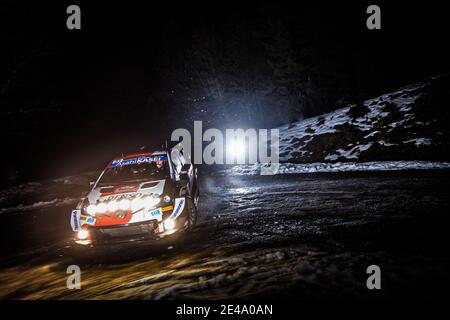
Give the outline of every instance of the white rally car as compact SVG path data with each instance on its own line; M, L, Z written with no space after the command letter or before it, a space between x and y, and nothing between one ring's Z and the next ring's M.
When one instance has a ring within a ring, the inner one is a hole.
M197 171L192 164L187 164L182 149L173 149L169 151L143 152L117 157L111 161L100 175L96 182L91 183L91 189L85 197L81 199L76 208L71 214L71 226L75 234L75 241L80 244L90 245L118 241L131 241L145 239L157 239L184 230L189 230L194 227L197 219L197 207L199 195L197 179Z

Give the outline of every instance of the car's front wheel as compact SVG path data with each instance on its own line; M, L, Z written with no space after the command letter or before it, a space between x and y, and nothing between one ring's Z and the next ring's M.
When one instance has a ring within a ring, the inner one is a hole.
M186 201L188 213L187 220L187 229L190 230L194 227L197 221L197 209L193 201L190 197L186 197Z

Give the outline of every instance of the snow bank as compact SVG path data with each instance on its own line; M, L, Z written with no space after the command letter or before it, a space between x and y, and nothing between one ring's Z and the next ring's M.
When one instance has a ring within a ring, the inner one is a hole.
M374 171L384 171L407 170L419 170L442 169L450 169L450 162L415 161L376 161L372 162L345 162L329 163L325 162L319 163L281 163L277 174L300 174L309 173L332 172ZM260 165L238 165L222 171L223 173L229 175L260 175Z
M66 198L64 199L55 199L48 201L39 201L32 204L25 205L21 204L17 206L14 207L0 208L0 214L11 213L24 212L32 210L40 209L44 208L53 207L51 206L57 207L63 205L75 204L79 199L75 198Z
M436 105L448 101L448 93L442 91L442 83L449 80L437 78L429 81L408 86L396 91L367 100L360 104L347 106L330 113L285 125L279 127L280 140L279 151L280 162L289 163L337 162L355 161L359 162L412 160L449 161L449 156L448 122L440 110L435 110Z

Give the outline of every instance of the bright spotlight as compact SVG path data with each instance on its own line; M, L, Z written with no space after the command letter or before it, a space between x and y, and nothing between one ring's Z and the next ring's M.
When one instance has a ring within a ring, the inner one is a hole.
M228 142L227 143L227 152L230 156L235 157L240 157L245 156L245 152L246 150L245 145L245 141L244 141L240 139L234 139Z

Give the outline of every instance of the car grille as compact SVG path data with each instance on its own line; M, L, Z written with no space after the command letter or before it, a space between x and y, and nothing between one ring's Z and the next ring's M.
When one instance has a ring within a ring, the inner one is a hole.
M127 237L151 235L153 234L154 230L157 226L156 220L154 221L127 225L123 225L102 227L97 227L93 228L94 237L98 239L117 238L123 237Z

